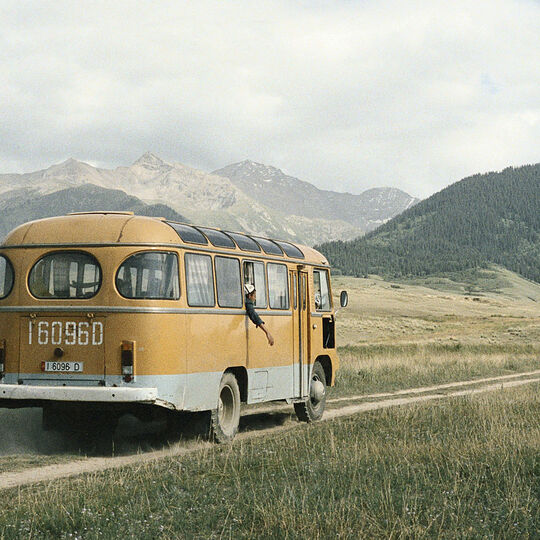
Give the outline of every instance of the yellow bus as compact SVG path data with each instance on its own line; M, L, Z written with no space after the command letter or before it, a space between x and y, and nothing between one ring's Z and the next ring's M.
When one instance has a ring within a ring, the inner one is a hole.
M128 212L87 212L33 221L13 229L0 247L0 407L43 407L43 428L57 428L75 421L89 428L105 421L113 428L120 415L128 412L145 419L165 411L207 411L209 431L217 442L230 442L238 430L241 405L284 399L293 404L299 419L310 422L321 418L325 407L327 385L333 385L339 364L336 352L334 313L329 266L325 257L312 248L250 235L135 215ZM271 348L264 335L246 316L244 285L253 285L257 292L255 308L276 340ZM341 304L347 304L346 292L342 293Z

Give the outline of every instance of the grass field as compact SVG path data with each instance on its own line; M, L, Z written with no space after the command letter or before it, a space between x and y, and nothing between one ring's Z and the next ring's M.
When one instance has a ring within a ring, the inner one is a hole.
M233 446L204 448L187 456L4 492L4 499L17 502L0 507L0 538L359 538L540 538L540 386L536 384L489 394L386 409L311 426L288 422L281 434L234 442ZM540 287L512 275L502 275L495 293L492 287L474 292L442 284L437 291L420 283L388 283L376 278L358 279L337 276L333 290L348 289L351 304L336 315L342 367L329 397L352 396L540 369ZM43 441L37 412L21 412L18 419L4 410L0 417L5 435L0 450L5 455L0 458L0 472L70 460L85 450L72 451L55 439Z
M340 538L425 538L537 538L540 534L540 408L539 385L470 398L450 399L436 403L378 411L337 421L291 430L281 435L237 442L229 447L216 446L188 456L153 463L5 493L5 497L18 503L0 508L0 530L3 538Z
M348 289L350 305L337 314L338 341L341 363L341 369L333 395L342 395L366 393L520 372L540 368L540 286L532 283L506 271L501 271L500 279L505 285L499 293L483 292L481 296L468 296L465 291L440 291L420 285L390 283L377 278L361 279L337 276L333 284L334 291Z

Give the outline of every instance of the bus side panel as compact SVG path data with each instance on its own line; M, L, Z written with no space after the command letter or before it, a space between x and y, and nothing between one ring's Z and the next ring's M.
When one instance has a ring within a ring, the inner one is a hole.
M119 386L154 387L158 388L158 398L171 403L180 409L184 406L186 379L186 357L185 314L149 313L123 313L121 314L108 314L106 321L106 364L105 369L107 385L117 384ZM121 374L121 343L123 341L136 341L135 377L132 383L124 383Z
M292 314L288 311L284 312L260 310L259 313L267 328L274 338L275 342L274 346L270 347L263 331L255 327L246 316L248 350L247 363L249 379L248 388L248 403L252 403L282 399L293 397L294 370L295 366L293 357L294 351L291 336L293 321Z
M292 320L290 312L276 315L263 311L259 312L275 339L275 345L270 347L263 332L255 327L244 314L227 314L224 309L220 314L193 313L186 316L187 371L185 408L189 410L204 410L216 408L220 383L222 375L227 369L235 367L246 367L248 375L248 403L288 398L293 396L293 351L290 337Z
M187 386L184 407L189 410L204 410L215 409L217 405L219 386L223 372L227 369L233 367L246 367L246 351L245 316L229 314L224 309L217 313L206 313L202 310L195 309L186 315Z

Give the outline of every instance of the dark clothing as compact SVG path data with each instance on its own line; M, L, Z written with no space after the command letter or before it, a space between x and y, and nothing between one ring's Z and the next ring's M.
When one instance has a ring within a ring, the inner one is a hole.
M254 305L252 300L246 299L246 312L251 321L258 327L265 323L263 322L255 310Z

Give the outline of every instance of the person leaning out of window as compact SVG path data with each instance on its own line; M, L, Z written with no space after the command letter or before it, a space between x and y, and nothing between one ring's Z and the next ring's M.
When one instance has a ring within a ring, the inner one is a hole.
M245 284L244 289L246 296L246 312L251 321L266 334L267 339L270 346L274 346L274 338L267 329L264 322L261 319L255 310L254 305L256 298L256 290L254 285L250 284Z

